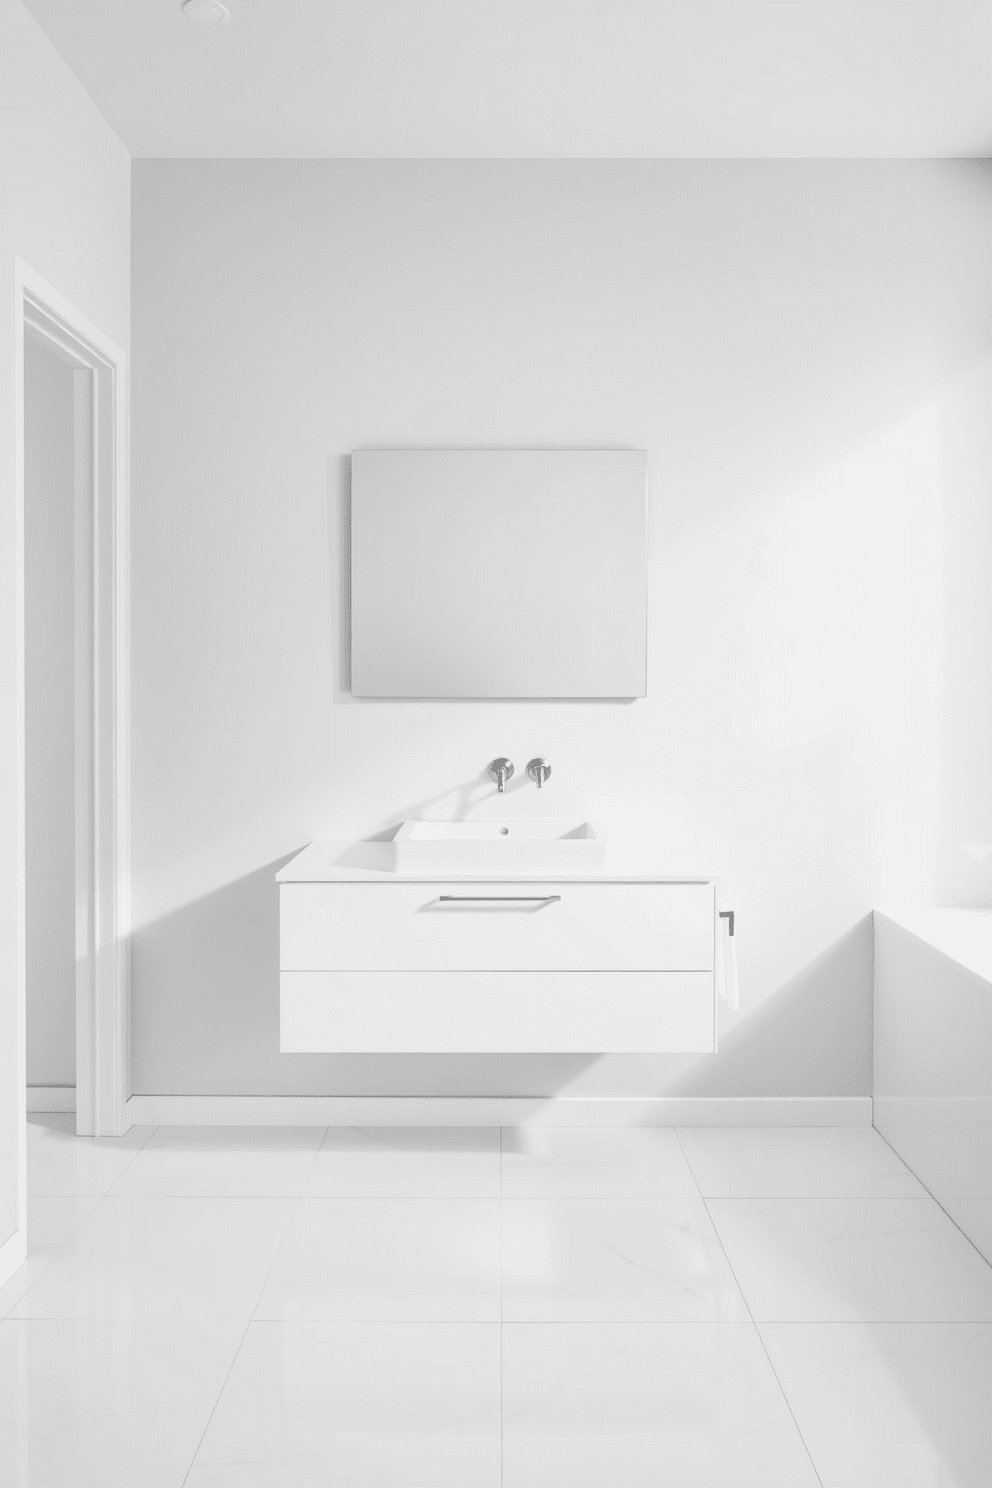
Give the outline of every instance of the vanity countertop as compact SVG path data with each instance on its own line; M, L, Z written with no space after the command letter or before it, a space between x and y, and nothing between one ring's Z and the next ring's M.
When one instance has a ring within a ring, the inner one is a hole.
M275 876L280 883L332 882L342 883L367 882L395 883L402 882L489 882L502 881L522 883L579 882L710 883L717 876L701 862L688 862L682 854L677 865L665 861L661 852L635 854L627 850L611 851L608 844L605 866L586 872L564 872L557 870L543 873L457 872L396 872L390 867L391 843L382 841L350 843L342 841L314 841L297 853Z

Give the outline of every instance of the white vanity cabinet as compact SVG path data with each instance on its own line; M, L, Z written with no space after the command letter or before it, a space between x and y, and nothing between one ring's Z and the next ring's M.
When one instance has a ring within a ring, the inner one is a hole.
M375 867L375 843L351 850L313 843L280 871L280 1048L286 1052L712 1052L715 1048L714 962L716 909L713 881L604 875L539 880L406 877Z

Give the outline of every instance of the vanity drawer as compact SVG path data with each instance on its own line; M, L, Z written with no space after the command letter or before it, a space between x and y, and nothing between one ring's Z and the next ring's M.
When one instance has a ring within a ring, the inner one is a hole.
M281 969L288 971L711 971L714 965L714 888L713 884L631 883L459 883L336 884L292 883L282 884L280 918Z
M521 972L282 972L280 979L280 1048L284 1052L526 1053L711 1053L716 1049L713 972Z

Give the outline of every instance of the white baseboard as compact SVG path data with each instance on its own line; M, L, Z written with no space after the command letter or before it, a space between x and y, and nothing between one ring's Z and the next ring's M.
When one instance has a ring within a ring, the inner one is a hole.
M6 1283L26 1260L26 1238L23 1228L9 1237L0 1247L0 1288Z
M76 1112L76 1087L29 1085L26 1092L27 1096L26 1108L28 1112Z
M552 1097L548 1099L516 1097L401 1097L133 1095L127 1103L127 1116L139 1125L495 1126L534 1125L608 1127L665 1126L870 1126L873 1122L871 1097L647 1097L613 1098Z

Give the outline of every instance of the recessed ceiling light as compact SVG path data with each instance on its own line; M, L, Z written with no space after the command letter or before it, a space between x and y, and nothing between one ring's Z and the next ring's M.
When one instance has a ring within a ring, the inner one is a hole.
M183 11L187 19L200 26L213 26L225 23L230 20L230 14L226 7L217 0L185 0Z

